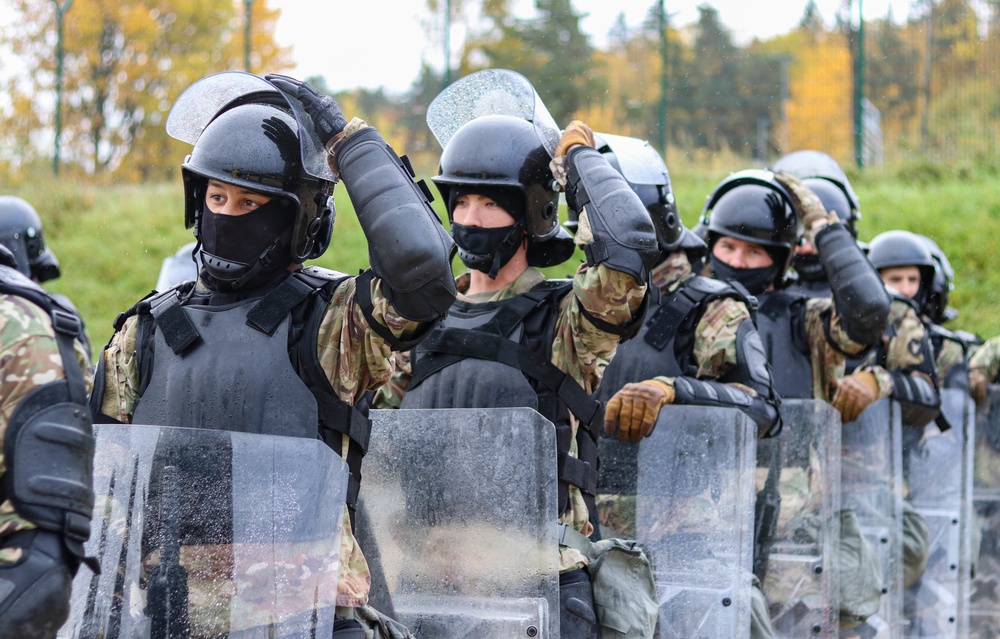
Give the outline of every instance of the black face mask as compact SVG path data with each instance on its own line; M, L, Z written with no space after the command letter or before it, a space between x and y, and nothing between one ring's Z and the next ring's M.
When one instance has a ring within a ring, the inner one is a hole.
M712 254L710 258L710 264L715 277L723 280L740 282L752 295L761 295L773 283L778 274L778 268L776 264L761 268L752 269L744 268L734 268L725 263Z
M506 265L517 251L523 239L523 224L518 222L511 226L490 228L467 226L453 222L451 234L457 246L460 259L469 268L486 273L493 280L501 268Z
M798 254L793 257L793 266L801 281L814 282L823 281L827 278L825 270L818 254Z
M292 203L280 198L276 198L244 215L236 216L217 214L206 209L202 211L199 236L202 246L202 258L207 277L206 284L217 290L226 291L259 286L274 279L276 274L285 271L292 262L291 251L291 237L295 218Z

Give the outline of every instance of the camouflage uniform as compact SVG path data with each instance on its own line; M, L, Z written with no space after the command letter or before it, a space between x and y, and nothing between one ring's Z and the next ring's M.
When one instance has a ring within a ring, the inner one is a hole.
M989 339L977 349L970 359L970 371L976 371L985 377L987 383L995 383L1000 375L1000 336L996 336Z
M625 326L635 321L645 295L646 287L627 274L607 268L602 263L593 268L582 263L573 279L572 294L565 295L560 302L552 348L551 363L578 382L588 394L596 390L605 366L614 355L620 336L597 329L581 312L581 306L591 315L616 326ZM544 281L544 274L530 266L510 285L502 290L469 296L465 294L469 286L470 276L466 273L456 279L460 300L475 304L507 300L532 290ZM412 374L409 353L398 353L395 361L396 369L391 381L377 392L373 406L381 408L398 408L407 390ZM559 520L588 537L593 531L587 507L582 494L576 486L569 485L570 506ZM560 572L587 565L587 558L577 549L560 546ZM580 229L576 237L577 243L587 242L588 234L585 210L580 215ZM579 423L571 413L572 442L569 455L576 456L576 435Z
M19 403L36 387L65 377L61 358L49 314L34 304L18 296L0 294L0 388L0 443L3 442L9 420ZM35 524L17 515L10 499L0 502L0 539L16 532L36 528ZM74 345L78 362L83 370L88 392L93 380L88 353L78 340ZM0 549L0 566L15 564L23 556L20 548ZM0 477L6 472L2 446L0 446Z
M355 404L366 391L374 390L387 381L392 373L392 350L385 339L372 330L355 297L356 278L348 278L338 286L319 327L317 338L317 357L337 396L346 403ZM139 370L136 364L136 338L137 318L133 315L114 336L104 352L105 391L101 412L122 422L129 423L138 400ZM336 604L346 608L366 605L371 579L367 562L353 535L345 505L341 560ZM404 319L393 309L383 294L381 281L376 278L371 282L371 294L374 307L372 316L401 340L410 339L424 327L420 324ZM345 434L340 455L346 458L349 440Z

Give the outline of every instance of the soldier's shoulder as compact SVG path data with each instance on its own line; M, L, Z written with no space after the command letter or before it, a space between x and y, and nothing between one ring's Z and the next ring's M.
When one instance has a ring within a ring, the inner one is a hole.
M5 346L31 336L54 336L49 313L34 303L20 296L7 293L0 293L0 346Z
M712 300L706 305L704 315L699 323L710 324L729 323L743 319L751 319L750 311L746 304L743 300L733 297L721 297Z

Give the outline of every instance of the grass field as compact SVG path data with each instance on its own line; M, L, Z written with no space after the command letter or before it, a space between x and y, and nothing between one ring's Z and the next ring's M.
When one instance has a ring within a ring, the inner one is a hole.
M115 316L153 289L162 259L193 238L183 227L183 190L179 178L173 183L104 186L43 180L19 185L6 191L31 201L44 220L46 240L61 262L63 277L48 284L50 289L70 296L83 314L96 349L110 337ZM889 174L852 176L852 182L862 202L861 238L867 240L885 229L904 228L933 237L947 253L957 273L952 303L962 313L952 325L987 337L1000 333L1000 249L1000 180L993 171L966 172L930 170L900 170ZM331 247L316 264L353 274L367 265L367 245L344 189L338 186L335 233ZM684 170L683 166L672 170L672 178L685 223L695 224L707 195L726 172L701 169ZM550 275L564 276L575 270L575 261L549 269ZM456 269L463 268L456 258Z

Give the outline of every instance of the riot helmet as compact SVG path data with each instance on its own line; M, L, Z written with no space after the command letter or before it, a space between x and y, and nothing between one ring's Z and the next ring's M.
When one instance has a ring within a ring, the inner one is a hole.
M442 153L438 175L432 178L445 201L459 255L468 266L494 275L511 258L525 236L528 240L527 260L530 265L542 267L556 265L569 259L575 248L571 235L558 224L558 194L549 165L551 158L530 122L508 115L488 115L466 122L449 140ZM516 220L504 236L488 242L468 238L459 224L457 229L453 217L453 205L459 194L479 193L496 201Z
M773 166L774 171L788 173L800 179L819 196L827 211L835 212L854 237L858 238L857 221L861 219L858 199L844 171L832 157L825 153L813 150L804 150L788 154L779 159ZM832 185L837 193L827 186Z
M935 270L935 262L927 245L918 235L905 230L892 230L881 233L871 240L868 257L873 266L880 272L887 268L914 266L918 268L920 275L920 284L914 300L921 309L926 302L933 281Z
M13 254L17 269L26 276L38 282L42 282L60 277L59 263L52 251L46 247L40 217L32 205L18 196L0 196L0 243Z
M945 253L935 241L926 236L918 235L927 247L934 262L934 273L923 312L930 318L933 323L940 324L953 320L958 316L958 310L949 307L950 292L954 289L954 270Z
M284 271L290 265L320 256L329 245L335 213L332 196L335 178L316 167L314 133L299 125L302 120L283 95L265 80L249 74L227 72L206 78L191 86L176 102L167 120L168 134L195 146L181 167L185 190L185 224L200 242L204 268L209 278L235 289L260 281L266 272ZM224 220L210 212L204 200L209 179L266 195L271 201L253 213L255 220ZM230 238L227 246L210 246L224 227L237 231L238 239ZM229 97L227 101L210 101L218 94ZM218 228L205 222L211 219ZM312 162L305 166L307 156Z
M780 288L784 283L799 233L799 225L790 194L776 181L771 171L751 169L733 173L719 184L708 198L702 214L709 254L709 261L716 276L723 279L740 281L753 295L763 293L771 284ZM729 237L759 245L769 254L774 264L768 267L755 269L730 267L713 256L712 251L720 237Z
M602 133L595 133L596 148L624 178L643 203L651 218L655 230L660 251L665 255L682 248L691 259L700 259L708 249L705 242L685 228L680 218L668 171L662 156L644 140Z

